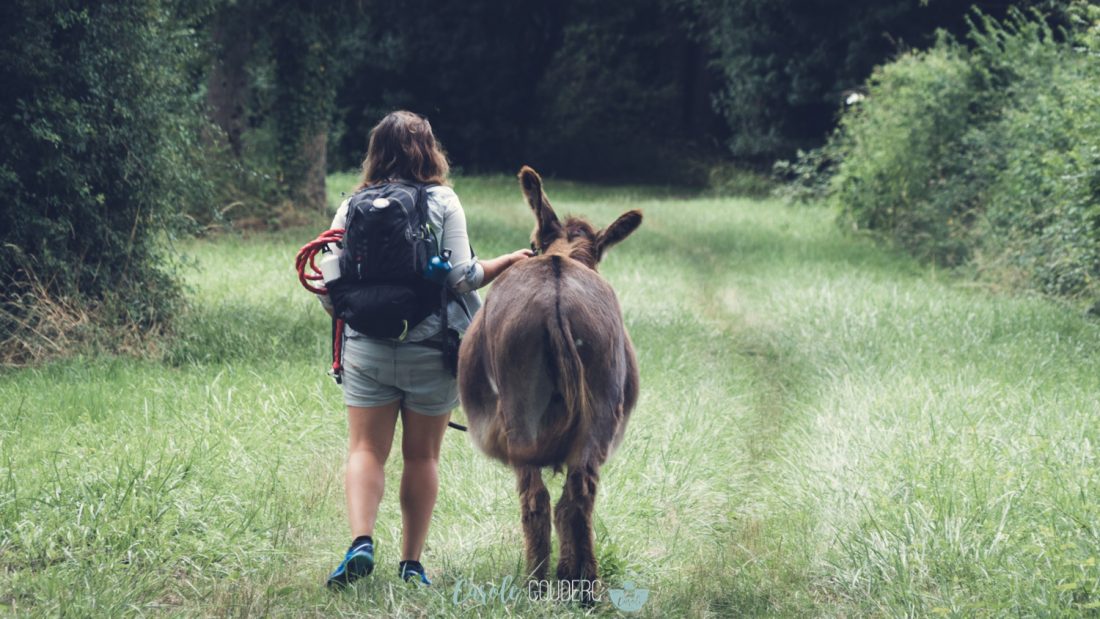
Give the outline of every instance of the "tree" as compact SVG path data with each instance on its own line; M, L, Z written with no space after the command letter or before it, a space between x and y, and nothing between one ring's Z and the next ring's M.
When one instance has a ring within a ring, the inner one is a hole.
M246 130L250 88L248 64L252 54L256 36L256 15L252 3L225 3L214 12L207 27L209 32L211 61L207 86L207 104L212 120L225 134L233 156L240 160L243 149L243 135Z
M845 91L859 87L874 68L907 48L924 46L932 42L937 28L960 34L966 30L965 15L975 4L994 16L1003 15L1010 5L1045 5L1059 0L983 1L975 3L946 0L891 0L880 2L852 2L844 0L671 0L696 18L695 33L708 46L722 82L714 97L716 109L724 116L731 133L728 145L734 157L766 165L799 149L819 146L835 124Z
M595 0L573 0L565 12L562 38L537 89L539 116L528 154L536 164L571 176L590 179L629 178L663 182L704 183L706 170L697 162L715 158L718 144L714 137L724 135L722 124L710 110L709 91L715 84L703 49L689 35L690 21L660 0L638 0L622 3L608 3Z
M358 165L364 154L367 132L385 113L403 107L427 116L452 159L468 170L516 169L538 110L535 91L549 58L559 25L560 3L549 0L473 0L461 3L441 3L424 0L377 0L365 9L366 18L354 49L349 49L350 73L337 95L344 129L339 148L341 166Z
M269 23L276 70L275 96L277 103L272 109L278 143L278 159L281 177L289 197L295 204L313 208L325 208L325 182L327 142L337 83L341 74L334 56L335 34L344 20L348 18L347 7L339 2L323 4L320 8L308 0L298 0L294 2L282 2L272 9L273 15Z
M637 0L625 3L536 0L473 0L463 3L381 0L368 4L359 48L349 50L348 58L359 58L351 77L338 90L338 108L341 122L337 165L350 168L361 160L368 130L383 114L400 107L427 115L454 161L467 170L514 170L521 163L536 163L547 171L587 177L640 176L653 179L655 171L668 181L686 150L697 154L697 145L722 127L710 110L709 93L712 75L703 48L689 37L682 14L665 10L663 0Z
M348 60L340 53L357 30L347 27L361 15L358 2L351 0L323 3L300 0L279 3L271 0L215 0L216 8L204 27L207 36L210 64L206 98L211 118L222 130L238 165L258 174L274 173L279 187L273 193L296 207L324 208L327 141L333 116L336 88L347 71ZM235 182L250 184L239 174Z
M44 294L80 298L101 309L104 320L146 327L168 318L178 291L164 263L163 232L171 231L181 209L208 196L198 139L203 125L186 69L196 47L190 30L180 26L181 5L156 0L121 0L105 3L65 0L11 0L0 5L0 139L4 144L0 161L0 276L6 289L0 302L0 329L7 335L27 324ZM39 296L25 295L31 283L37 283Z

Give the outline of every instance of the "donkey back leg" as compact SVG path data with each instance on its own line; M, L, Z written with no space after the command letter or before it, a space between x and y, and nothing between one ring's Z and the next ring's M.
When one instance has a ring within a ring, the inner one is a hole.
M581 585L581 603L591 604L591 598L598 576L593 527L593 514L598 482L598 471L594 465L569 466L564 492L555 508L555 521L560 542L560 552L557 574L558 580L587 581Z
M540 468L531 466L522 466L515 469L517 480L517 490L520 496L522 524L525 537L526 553L526 566L528 577L533 580L542 581L546 580L551 551L551 528L550 495L542 480Z

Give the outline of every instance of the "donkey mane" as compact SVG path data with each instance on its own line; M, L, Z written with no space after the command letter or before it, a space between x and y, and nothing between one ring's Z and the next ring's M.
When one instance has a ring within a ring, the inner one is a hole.
M568 245L564 248L558 251L594 270L598 270L598 263L599 257L595 251L596 231L587 221L577 217L568 216L563 224L563 232ZM545 252L552 255L558 253L552 249Z

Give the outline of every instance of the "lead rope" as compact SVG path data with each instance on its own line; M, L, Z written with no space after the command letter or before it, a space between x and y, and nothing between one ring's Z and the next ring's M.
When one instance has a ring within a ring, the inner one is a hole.
M345 324L343 320L334 316L332 320L332 368L331 373L334 379L337 384L342 384L342 355L344 328Z
M441 316L443 340L443 353L445 357L445 362L449 364L448 358L449 354L449 344L450 338L448 332L448 310L449 298L448 289L445 281L441 288ZM448 426L455 429L463 432L467 432L467 427L454 421L448 421Z

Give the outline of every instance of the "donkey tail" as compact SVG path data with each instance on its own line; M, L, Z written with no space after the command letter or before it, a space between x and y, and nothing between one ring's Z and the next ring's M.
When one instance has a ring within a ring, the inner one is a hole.
M571 417L580 417L577 421L587 421L589 397L583 370L583 364L576 346L575 339L567 322L559 322L556 328L552 327L548 330L550 334L550 341L554 356L558 376L557 387Z
M555 324L548 325L547 329L551 350L554 358L553 363L557 371L557 388L561 395L569 415L573 420L572 424L576 429L587 426L589 414L589 395L585 378L583 363L577 347L577 343L568 320L563 317L559 307L556 307Z

